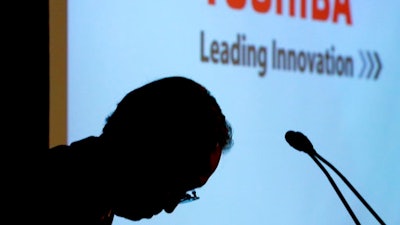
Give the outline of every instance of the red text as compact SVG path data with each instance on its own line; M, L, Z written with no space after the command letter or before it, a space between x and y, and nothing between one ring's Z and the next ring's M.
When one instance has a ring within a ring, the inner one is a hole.
M352 20L350 4L350 0L286 0L284 2L288 4L288 12L289 16L294 17L299 17L304 19L309 17L313 20L320 21L338 23L340 16L344 19L347 25L352 25ZM283 5L283 0L251 0L251 5L255 12L260 13L269 13L272 7L272 3L274 3L275 13L279 15L283 15ZM233 9L238 10L244 9L248 2L247 0L225 0L228 6ZM208 0L208 5L215 5L218 0ZM308 11L309 7L311 10L311 17ZM300 16L295 14L300 10ZM307 5L311 2L311 8Z

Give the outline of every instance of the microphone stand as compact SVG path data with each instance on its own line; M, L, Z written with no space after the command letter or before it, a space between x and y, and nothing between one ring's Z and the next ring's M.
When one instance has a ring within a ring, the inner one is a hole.
M347 202L339 189L333 179L325 168L317 158L313 155L309 153L308 154L320 168L324 173L333 187L335 191L344 205L347 210L355 223L355 224L360 225L362 225L361 224L354 213L351 208Z
M309 155L315 160L313 161L316 161L315 156L317 158L319 159L331 168L344 182L351 190L363 204L375 218L377 220L378 220L381 225L385 225L385 223L365 200L357 191L345 177L345 176L340 173L335 167L321 156L316 152L314 152L315 157L313 157L313 156Z

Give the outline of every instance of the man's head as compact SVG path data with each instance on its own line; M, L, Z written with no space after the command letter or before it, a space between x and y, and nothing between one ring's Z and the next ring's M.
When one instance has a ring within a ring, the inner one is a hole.
M120 216L135 220L150 217L163 209L171 213L178 203L180 198L188 191L204 185L217 167L222 152L230 148L232 143L232 137L231 128L215 99L206 88L190 79L182 77L167 77L147 84L127 94L118 105L115 111L108 117L101 136L111 150L109 159L114 159L116 163L112 165L114 174L120 179L123 186L116 188L116 206L115 213Z

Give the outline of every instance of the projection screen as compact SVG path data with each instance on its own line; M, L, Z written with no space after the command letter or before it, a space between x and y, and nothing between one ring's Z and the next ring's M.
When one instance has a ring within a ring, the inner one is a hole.
M173 214L163 212L152 218L134 222L115 216L113 224L162 225L168 224L215 225L278 224L287 225L332 224L353 224L351 218L326 177L309 156L292 148L285 140L285 133L290 130L301 132L309 138L317 152L335 166L351 183L387 224L400 224L400 163L399 139L400 129L400 26L399 1L357 0L289 0L254 0L144 1L68 0L67 15L66 137L67 144L91 135L99 135L107 117L126 93L144 84L159 78L176 75L188 77L206 86L216 98L233 128L234 145L221 159L219 167L205 186L197 190L200 200L187 204L179 205ZM333 171L328 170L362 224L379 224L376 220L344 183Z

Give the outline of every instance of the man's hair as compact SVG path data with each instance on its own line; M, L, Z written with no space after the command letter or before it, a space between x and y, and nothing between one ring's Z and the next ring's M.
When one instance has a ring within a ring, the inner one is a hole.
M118 104L115 110L106 120L102 136L115 142L128 143L127 141L135 142L141 151L150 149L153 154L168 156L179 157L183 154L187 157L208 157L210 152L215 151L217 144L224 152L232 146L232 129L216 100L205 87L194 81L188 78L177 76L158 79L138 88L128 93Z

